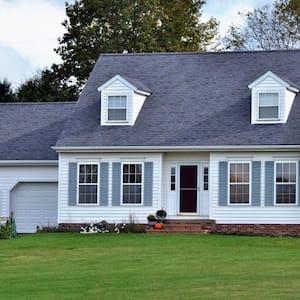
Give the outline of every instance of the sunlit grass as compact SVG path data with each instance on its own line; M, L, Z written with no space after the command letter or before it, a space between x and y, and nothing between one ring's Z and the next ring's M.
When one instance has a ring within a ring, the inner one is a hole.
M207 235L146 235L142 234L96 235L60 234L40 234L23 236L10 240L0 240L0 267L1 273L0 299L195 299L299 299L300 291L300 239L225 236Z

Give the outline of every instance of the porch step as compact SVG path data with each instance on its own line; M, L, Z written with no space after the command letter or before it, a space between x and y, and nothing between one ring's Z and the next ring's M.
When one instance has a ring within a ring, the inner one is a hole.
M150 227L146 229L146 232L151 234L176 233L201 234L205 234L210 233L215 231L215 221L213 220L200 220L182 221L184 220L177 221L179 220L173 221L169 220L164 224L163 225L163 229L159 230L154 229Z

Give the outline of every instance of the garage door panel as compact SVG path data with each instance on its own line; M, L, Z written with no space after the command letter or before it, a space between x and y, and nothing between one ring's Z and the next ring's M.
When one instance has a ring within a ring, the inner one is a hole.
M55 226L57 223L57 194L58 192L57 183L19 183L13 190L11 194L11 210L14 211L15 215L17 230L20 233L26 233L35 232L37 226L41 227L46 226Z

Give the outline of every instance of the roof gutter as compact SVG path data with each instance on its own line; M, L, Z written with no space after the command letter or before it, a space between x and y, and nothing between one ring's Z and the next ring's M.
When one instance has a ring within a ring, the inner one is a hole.
M58 160L0 160L0 166L39 166L57 166L58 164Z
M163 146L75 146L71 147L67 146L56 146L51 148L59 152L63 153L74 152L80 152L84 153L89 152L122 152L126 151L135 152L199 152L206 152L211 151L218 152L231 151L235 152L248 151L261 151L265 152L276 151L300 151L300 145L257 145L253 146L235 145L225 146Z

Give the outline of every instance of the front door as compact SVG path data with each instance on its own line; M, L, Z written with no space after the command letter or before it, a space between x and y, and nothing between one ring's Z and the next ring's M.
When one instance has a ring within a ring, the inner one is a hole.
M179 212L182 213L196 213L198 209L197 207L198 185L198 169L197 165L181 165L180 168L180 203Z

